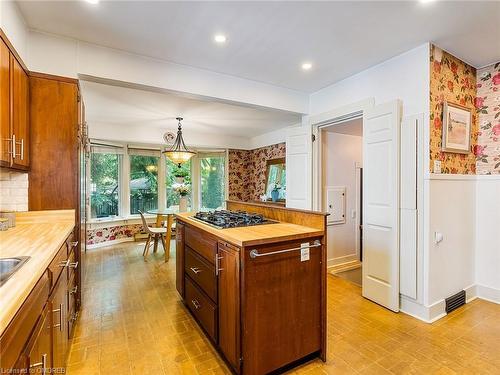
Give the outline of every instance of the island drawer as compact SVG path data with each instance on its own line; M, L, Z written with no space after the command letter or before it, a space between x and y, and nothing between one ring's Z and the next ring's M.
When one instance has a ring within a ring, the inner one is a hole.
M185 272L213 301L217 301L217 279L215 275L215 270L214 266L206 261L187 245L185 248Z
M63 270L65 270L68 264L67 250L66 243L61 246L61 247L51 262L48 268L50 272L51 284L51 288L55 286Z
M215 257L217 252L217 239L209 235L205 232L195 229L196 228L185 226L185 244L209 261L212 265L215 261Z
M210 337L212 339L216 341L217 337L216 324L217 311L216 307L204 293L196 287L194 283L187 276L185 279L185 293L186 295L185 302L190 310L202 327Z

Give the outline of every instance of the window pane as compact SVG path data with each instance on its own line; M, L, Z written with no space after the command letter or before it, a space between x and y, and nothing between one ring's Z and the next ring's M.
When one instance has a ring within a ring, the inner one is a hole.
M201 194L201 209L223 209L225 202L225 179L224 174L225 162L225 158L222 154L221 156L213 156L202 158L200 160Z
M180 168L170 160L166 157L166 196L167 208L170 208L174 210L178 210L180 194L176 192L175 193L174 188L175 184L180 183L180 179L176 178L176 174L184 177L184 184L189 185L190 192L187 196L188 202L188 211L191 210L192 204L192 197L191 160L185 163L181 164Z
M157 179L158 175L158 168L159 158L152 156L130 155L130 214L138 214L139 211L146 212L149 210L153 210L158 208L158 183Z
M90 190L91 218L100 218L118 215L119 197L119 173L121 156L116 154L92 153L90 165L91 170L90 172L91 186Z

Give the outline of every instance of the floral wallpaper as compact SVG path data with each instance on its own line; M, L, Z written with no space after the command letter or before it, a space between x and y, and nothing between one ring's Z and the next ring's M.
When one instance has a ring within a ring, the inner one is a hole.
M247 201L259 200L259 196L264 193L266 182L266 174L267 160L279 158L284 158L286 153L286 147L284 142L277 144L252 150L229 150L229 199Z
M478 143L474 149L476 157L476 174L500 174L500 62L478 70L477 75L477 89L476 106L479 119L479 124Z
M441 160L441 171L445 174L476 174L476 157L472 151L476 149L478 132L478 121L475 107L476 99L476 69L470 66L457 58L435 46L431 46L430 61L430 171L433 171L434 160ZM471 152L467 154L458 154L441 151L442 129L442 114L444 101L461 105L468 108L472 111L471 146Z
M134 237L135 234L143 231L143 227L142 224L134 224L130 225L113 226L109 227L87 230L87 244L90 245L96 244L108 241L112 241L117 239Z

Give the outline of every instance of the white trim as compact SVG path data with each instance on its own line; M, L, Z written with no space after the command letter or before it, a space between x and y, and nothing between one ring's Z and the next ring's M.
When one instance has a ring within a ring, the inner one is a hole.
M475 175L477 180L493 181L497 181L500 180L500 174L492 175L486 175L482 174L484 175Z
M102 242L93 244L87 244L87 248L88 250L100 248L109 246L121 243L128 242L134 242L134 237L123 237L125 238L114 239L116 240L106 241Z
M498 304L500 304L500 289L498 289L478 284L477 286L476 284L476 293L478 298L491 302Z
M313 167L312 175L313 179L313 183L312 190L313 194L312 201L314 210L322 211L322 200L323 194L322 189L323 185L322 180L323 170L322 151L321 128L337 120L358 112L362 115L368 108L372 108L375 104L375 98L368 98L345 106L339 107L330 111L310 116L306 120L306 126L312 126L312 133L316 139L313 143L312 159Z
M477 180L476 175L458 174L441 174L429 173L429 175L425 177L425 179L434 180Z

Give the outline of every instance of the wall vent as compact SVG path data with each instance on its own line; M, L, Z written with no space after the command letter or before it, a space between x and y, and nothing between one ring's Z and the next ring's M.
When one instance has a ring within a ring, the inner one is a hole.
M446 307L445 309L447 314L448 314L454 310L466 304L466 294L464 290L463 290L458 293L445 299Z

